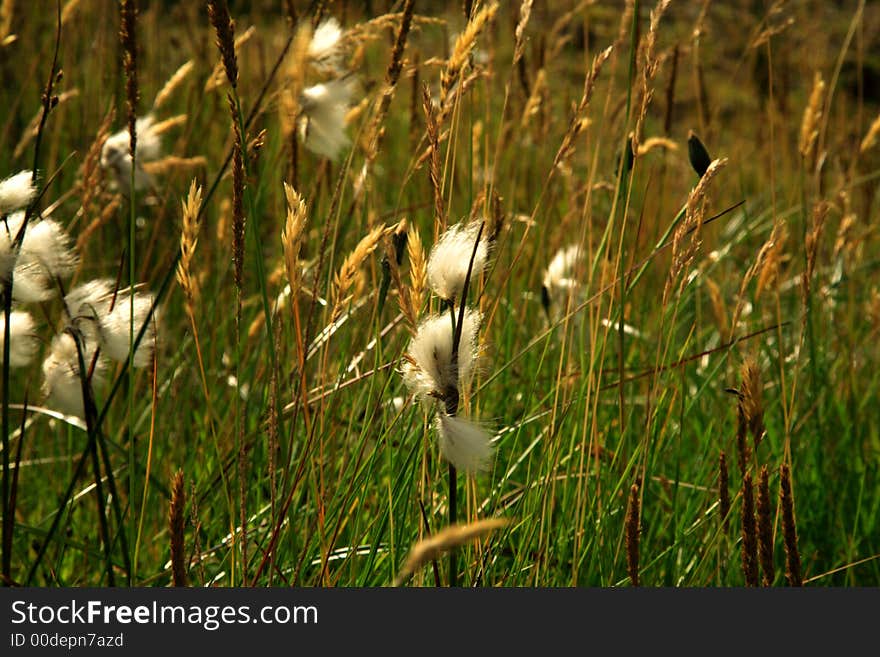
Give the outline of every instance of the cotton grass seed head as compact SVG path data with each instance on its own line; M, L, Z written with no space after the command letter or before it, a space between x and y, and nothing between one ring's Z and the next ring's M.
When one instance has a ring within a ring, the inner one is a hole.
M19 209L24 208L30 204L36 196L37 192L37 188L32 184L33 176L32 171L26 170L0 181L0 215L6 214Z
M357 82L352 76L346 76L305 88L300 96L301 114L298 121L300 137L306 148L319 155L334 160L338 157L339 153L351 143L346 131L346 115L351 105Z
M315 30L313 34L307 50L307 56L311 64L320 72L337 74L341 72L341 65L342 51L341 47L343 32L338 21L331 17L322 21Z
M151 363L157 340L157 313L147 320L153 301L153 295L136 290L133 295L129 288L114 292L114 284L108 278L89 282L79 286L66 295L65 302L73 326L88 339L97 342L103 354L112 360L127 363L131 341L131 315L133 306L135 340L146 322L147 327L134 355L133 363L135 367L144 367Z
M440 450L443 457L459 470L472 474L487 470L491 462L493 447L492 439L489 433L476 423L459 416L453 416L440 412L434 422L438 432Z
M101 157L101 165L104 170L111 175L117 187L124 194L128 196L131 192L131 180L132 158L130 152L130 136L127 127L107 138L102 148ZM151 183L151 176L142 168L141 163L157 159L161 153L161 140L159 132L154 129L156 124L152 115L137 119L136 124L137 141L135 175L134 182L135 190L147 189Z
M462 326L457 363L453 363L452 354L454 337L452 319L449 313L433 315L422 321L410 343L402 370L402 375L407 386L419 400L443 399L453 391L458 392L470 383L475 368L478 352L478 335L481 319L480 311L466 308Z
M39 349L40 341L36 334L34 320L28 312L14 311L10 315L10 367L15 368L26 366L31 362ZM5 340L5 317L0 313L0 363L3 363L3 356Z
M49 218L29 222L19 249L14 249L14 241L23 224L24 212L20 211L6 217L5 222L0 222L0 278L7 282L13 273L13 298L20 303L42 302L52 297L55 291L55 280L69 276L75 269L77 260L70 238L60 224Z
M79 358L76 341L70 333L66 332L53 338L48 355L42 365L43 377L43 391L46 396L45 405L66 415L71 415L81 418L85 417L84 405L80 375ZM84 339L81 345L83 361L86 368L90 368L94 359L96 344ZM99 358L95 364L93 377L103 370L103 363Z
M487 238L481 236L478 246L477 241L481 224L477 222L461 222L450 227L433 247L427 265L428 282L433 291L444 300L455 302L461 298L469 267L471 267L470 280L475 280L485 268L488 260L489 247ZM469 264L473 255L473 265ZM477 246L475 254L473 248Z
M578 264L583 260L583 251L578 244L558 249L545 271L542 281L542 301L545 310L551 317L555 311L563 310L567 297L575 292L581 285L575 276Z

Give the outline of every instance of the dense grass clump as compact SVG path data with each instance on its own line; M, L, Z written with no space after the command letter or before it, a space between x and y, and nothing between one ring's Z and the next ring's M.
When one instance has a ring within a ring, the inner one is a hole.
M4 3L0 19L0 284L2 344L2 582L11 585L687 586L880 585L880 288L877 233L880 136L880 6L812 1L759 9L760 3L473 2L439 12L432 2L162 2Z

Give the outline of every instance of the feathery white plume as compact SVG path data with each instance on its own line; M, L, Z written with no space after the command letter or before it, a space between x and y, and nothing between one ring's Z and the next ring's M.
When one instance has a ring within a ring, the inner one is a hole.
M407 354L408 358L402 366L402 374L407 387L420 399L425 401L432 397L443 398L450 389L460 390L462 386L467 386L472 378L478 353L478 335L481 319L480 311L468 308L464 316L458 353L457 369L452 364L453 328L452 320L449 313L431 316L422 321L410 343Z
M130 137L127 127L107 138L102 148L101 157L101 166L112 175L119 190L127 196L131 191L131 174L132 160L130 152ZM154 131L155 120L151 114L136 120L137 143L136 147L135 190L140 190L149 187L151 183L151 177L141 166L143 162L154 160L158 158L161 152L161 139L159 134Z
M75 338L68 333L63 333L53 338L49 353L42 365L42 369L44 377L43 386L47 406L64 414L84 418L85 414L80 377L79 360ZM83 361L87 370L91 366L95 352L94 344L86 340L82 347ZM104 368L100 358L95 365L93 379Z
M439 445L441 453L457 470L473 473L487 470L490 464L493 451L492 437L477 424L467 419L457 416L451 416L440 411L435 422L439 436Z
M131 337L131 309L134 305L134 337L136 337L146 322L153 300L152 294L136 292L132 295L129 288L120 290L114 294L114 285L108 278L89 282L79 286L66 295L65 300L73 325L82 333L99 344L103 354L112 360L123 362L128 360ZM133 363L135 367L143 367L151 363L157 339L157 312L154 313L134 356Z
M8 281L10 272L13 272L13 296L15 300L24 303L45 301L55 293L54 279L69 276L74 270L78 259L72 247L70 238L62 227L52 219L32 220L29 224L18 252L13 249L13 242L22 225L24 218L24 212L17 212L7 217L5 223L0 223L0 279Z
M110 312L99 319L101 347L108 357L114 360L123 362L128 360L131 340L130 329L132 306L134 315L134 337L136 338L142 327L147 324L144 334L134 354L133 367L143 367L151 364L157 343L157 325L158 319L156 311L147 323L147 318L154 301L153 297L150 293L131 292L127 289L118 291L115 304Z
M320 71L336 73L340 72L340 62L342 54L340 46L343 32L336 18L330 17L320 23L314 32L307 51L307 55L313 65Z
M583 258L583 251L578 244L562 248L554 255L543 276L542 289L542 302L545 310L551 318L558 316L560 310L563 310L568 296L575 293L580 286L580 282L573 276L578 264Z
M36 195L37 191L36 187L32 183L33 171L26 170L0 181L0 215L6 214L15 210L26 207L32 202Z
M350 140L345 131L347 114L355 91L356 82L352 76L345 76L324 83L320 83L304 89L300 97L300 104L302 111L299 121L300 137L307 149L332 160L336 158L341 150L350 144Z
M22 367L30 363L39 348L39 340L35 332L33 319L28 312L14 311L10 315L10 367ZM0 313L0 363L3 363L3 351L5 336L5 317Z
M543 279L543 284L549 289L559 288L568 289L578 286L578 280L571 278L578 263L583 258L583 252L580 246L575 244L561 249L556 253L548 266Z
M97 279L79 285L68 292L64 299L65 305L70 318L70 323L74 327L89 340L96 343L100 340L98 319L109 313L115 287L114 282L110 279Z
M479 222L461 222L449 227L432 249L427 266L428 282L434 292L444 300L459 301L473 254L473 262L470 281L474 281L486 267L488 256L488 240L484 234L481 238L474 255L474 247L481 227Z

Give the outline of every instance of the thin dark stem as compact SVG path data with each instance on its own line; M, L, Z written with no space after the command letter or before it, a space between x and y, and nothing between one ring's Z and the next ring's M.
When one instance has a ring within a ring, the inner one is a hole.
M449 462L448 467L449 499L449 522L450 526L456 524L457 520L457 470L453 464ZM457 587L457 550L451 549L449 552L449 587Z

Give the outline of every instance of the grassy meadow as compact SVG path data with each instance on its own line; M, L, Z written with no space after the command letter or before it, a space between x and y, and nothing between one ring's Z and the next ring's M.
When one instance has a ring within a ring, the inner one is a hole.
M880 586L880 50L880 5L852 0L655 2L594 0L488 2L229 0L203 3L147 0L0 0L0 181L23 171L24 203L2 209L2 582L15 586ZM61 232L46 251L28 233L50 223ZM457 224L460 249L433 248ZM30 301L20 289L35 280L42 287ZM94 280L105 295L85 298Z

